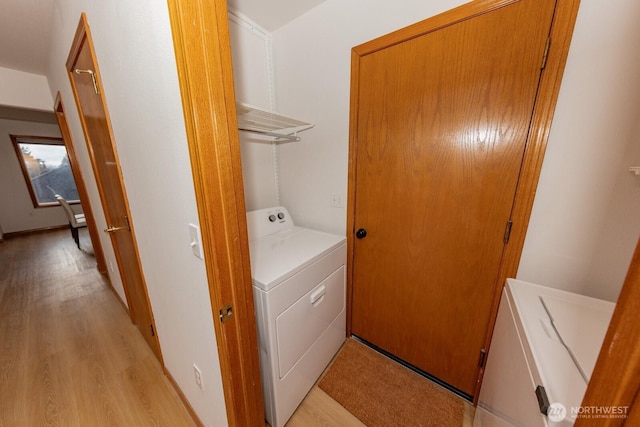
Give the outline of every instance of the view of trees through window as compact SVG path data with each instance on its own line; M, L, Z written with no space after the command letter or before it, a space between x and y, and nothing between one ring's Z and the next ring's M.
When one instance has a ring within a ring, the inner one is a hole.
M79 201L78 193L71 170L67 152L62 140L51 138L42 138L11 136L35 207L53 205L58 205L54 195L58 194L70 202Z

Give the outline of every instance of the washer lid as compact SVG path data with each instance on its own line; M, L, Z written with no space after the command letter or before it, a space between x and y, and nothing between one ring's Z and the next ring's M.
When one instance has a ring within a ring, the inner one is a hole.
M532 356L528 360L534 381L545 388L550 403L562 403L567 409L568 415L565 419L566 423L573 424L570 407L579 407L586 390L587 384L582 371L590 376L593 363L601 346L614 305L610 302L513 279L507 279L506 294L515 309L516 319L523 343Z
M563 295L545 295L540 297L557 332L571 354L578 368L589 380L591 376L615 307L615 303L588 298L568 298Z
M270 290L280 283L314 262L329 252L345 243L346 239L340 236L300 227L293 228L259 238L250 242L250 251L253 285L265 291Z

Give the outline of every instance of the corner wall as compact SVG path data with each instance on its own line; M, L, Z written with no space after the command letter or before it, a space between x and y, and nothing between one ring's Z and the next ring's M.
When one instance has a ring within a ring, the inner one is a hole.
M268 33L246 17L236 12L229 12L229 26L233 65L236 100L269 111L273 109L273 88L271 38ZM278 205L277 162L278 146L245 132L239 132L246 210L250 211Z
M191 252L188 223L198 224L198 219L167 6L166 2L116 0L105 2L82 0L56 0L54 7L53 33L51 38L48 78L51 94L61 91L68 122L99 230L107 227L65 66L66 59L82 12L86 12L94 43L105 96L131 212L131 221L135 231L140 257L166 368L206 426L226 426L227 421L216 342L204 263ZM101 238L108 264L116 265L110 240L101 232ZM195 385L193 363L201 370L204 390ZM113 281L118 282L118 274L111 274Z
M44 76L0 67L0 85L2 89L0 92L0 105L30 109L48 111L53 111L53 102L49 90L46 77Z
M624 282L640 233L640 177L628 171L630 166L640 166L640 117L638 117L637 126L617 169L618 174L612 195L607 204L608 208L603 226L598 237L598 243L584 287L585 294L615 302L620 291L620 285Z
M634 131L640 118L640 51L636 48L640 36L640 3L635 0L621 0L616 2L583 1L580 7L562 84L517 278L591 296L616 300L640 231L631 217L638 217L638 211L630 210L633 196L625 203L619 203L615 212L611 210L618 180L628 172L625 157L628 145L638 142ZM607 240L608 229L616 230L610 219L621 216L627 218L624 233L633 241L633 245ZM602 250L616 258L607 269L607 279L594 277L593 265L600 264L599 271L604 271Z

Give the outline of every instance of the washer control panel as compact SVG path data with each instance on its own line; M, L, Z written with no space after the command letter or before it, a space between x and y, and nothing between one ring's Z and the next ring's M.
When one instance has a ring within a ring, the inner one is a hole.
M293 220L285 207L284 206L268 208L247 212L247 224L249 240L254 240L265 236L271 234L286 230L294 227Z

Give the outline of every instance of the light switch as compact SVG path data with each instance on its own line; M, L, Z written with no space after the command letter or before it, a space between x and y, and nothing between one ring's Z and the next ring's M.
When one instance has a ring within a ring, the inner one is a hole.
M190 238L191 240L190 245L192 249L193 254L198 258L203 259L202 243L201 239L200 230L199 226L193 224L189 224Z

